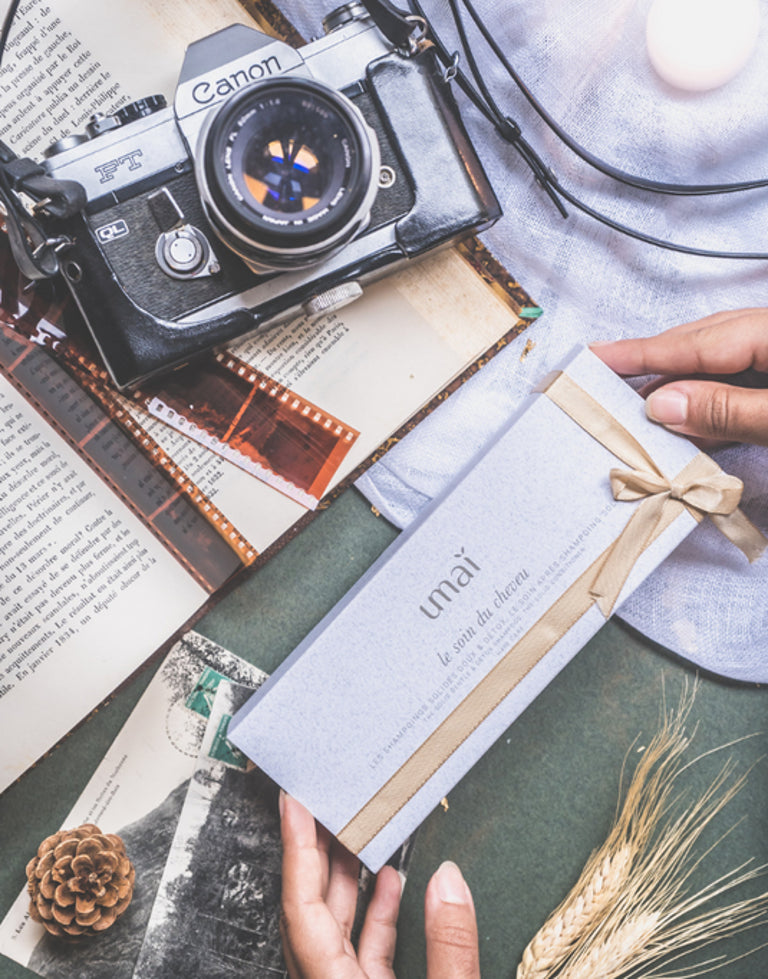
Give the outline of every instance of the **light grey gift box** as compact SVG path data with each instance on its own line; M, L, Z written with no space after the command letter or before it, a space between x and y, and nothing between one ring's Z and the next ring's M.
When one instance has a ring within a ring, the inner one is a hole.
M753 559L761 552L763 538L737 508L742 485L686 440L646 420L642 398L585 348L537 390L496 440L414 524L406 530L235 716L228 736L264 771L305 806L372 870L376 872L469 768L603 624L607 616L707 514Z

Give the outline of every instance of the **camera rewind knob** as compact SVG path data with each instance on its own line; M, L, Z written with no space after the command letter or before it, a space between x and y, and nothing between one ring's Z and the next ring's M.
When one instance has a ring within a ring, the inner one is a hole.
M114 114L120 125L124 125L150 115L155 112L166 107L167 103L165 98L162 94L150 96L131 102L117 110Z

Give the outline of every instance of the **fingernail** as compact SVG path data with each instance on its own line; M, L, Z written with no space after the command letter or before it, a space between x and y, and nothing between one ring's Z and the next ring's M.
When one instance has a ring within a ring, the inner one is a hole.
M407 879L406 874L401 870L397 871L400 882L401 896L404 891Z
M453 904L466 904L470 898L469 889L457 865L451 861L444 861L435 873L435 881L439 897L443 902Z
M286 795L285 791L281 788L279 792L279 797L278 801L280 818L282 818L284 814L285 800Z
M681 391L673 388L663 387L651 392L646 401L646 414L652 420L665 425L680 425L686 422L688 415L688 396Z

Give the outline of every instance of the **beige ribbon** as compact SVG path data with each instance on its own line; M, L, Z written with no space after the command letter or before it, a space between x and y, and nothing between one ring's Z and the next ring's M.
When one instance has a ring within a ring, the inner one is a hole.
M607 617L636 559L685 509L700 521L707 513L720 529L752 560L762 552L768 543L758 529L736 508L742 493L741 481L723 473L711 459L701 452L673 480L668 480L633 436L566 374L560 374L543 389L548 397L631 469L611 471L611 482L616 499L642 501L617 540L570 586L469 693L337 835L340 842L358 854L410 800L580 618L596 603Z
M579 425L628 466L630 470L612 469L610 473L611 489L616 500L633 502L643 500L608 553L591 587L591 594L606 617L610 615L632 568L649 543L664 514L674 519L685 510L699 521L709 515L716 527L752 561L761 555L768 543L760 531L738 508L744 485L737 477L726 474L707 454L699 453L674 479L666 477L642 445L603 407L565 373L558 373L542 391Z

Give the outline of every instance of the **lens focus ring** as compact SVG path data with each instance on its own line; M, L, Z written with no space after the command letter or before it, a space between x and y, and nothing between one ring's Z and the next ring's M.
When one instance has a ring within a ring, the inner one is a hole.
M364 226L377 189L379 154L376 137L352 102L338 92L314 80L285 76L251 85L222 106L208 124L198 171L201 194L212 222L223 241L243 257L268 268L298 268L321 260L340 248Z

